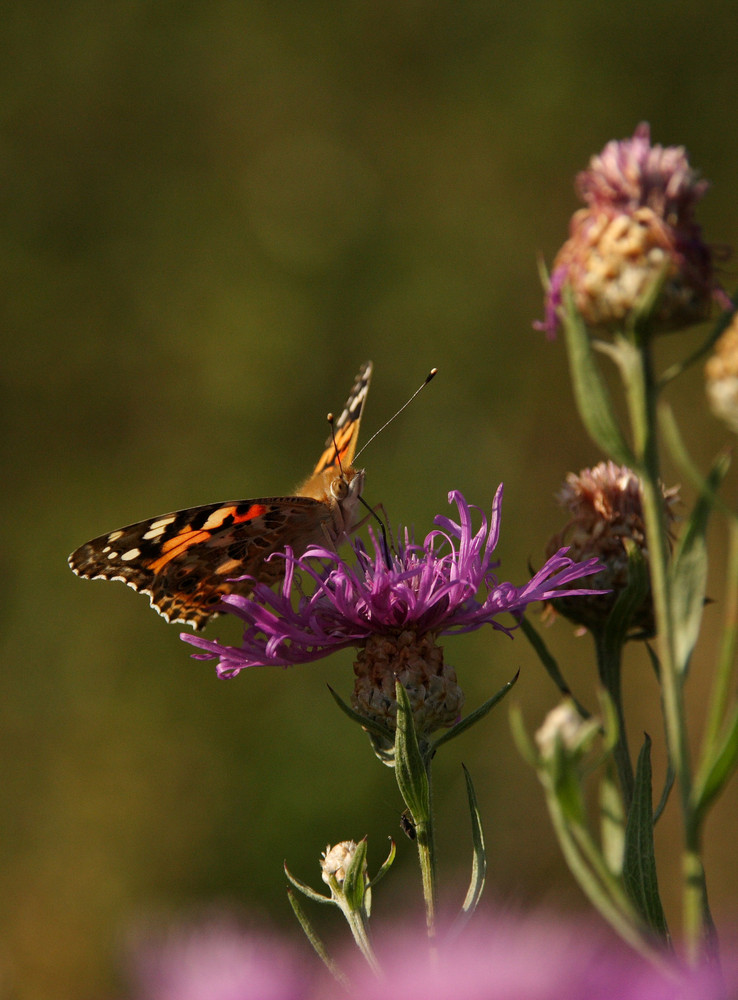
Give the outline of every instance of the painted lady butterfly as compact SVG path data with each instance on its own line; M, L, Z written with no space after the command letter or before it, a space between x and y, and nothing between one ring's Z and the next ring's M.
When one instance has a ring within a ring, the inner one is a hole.
M135 523L87 542L69 556L69 565L76 574L87 579L119 580L149 597L151 606L169 622L182 622L200 630L219 613L218 605L224 593L249 593L249 582L230 579L246 574L270 585L283 577L283 560L266 558L290 545L299 555L313 542L335 548L356 522L357 509L364 482L364 471L352 468L361 418L372 373L372 363L363 364L347 401L312 475L297 489L294 496L255 499L198 506Z

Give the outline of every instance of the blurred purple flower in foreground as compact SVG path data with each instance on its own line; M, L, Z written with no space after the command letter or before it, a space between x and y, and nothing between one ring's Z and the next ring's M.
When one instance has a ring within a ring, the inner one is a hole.
M459 523L440 515L435 518L436 529L429 533L422 544L415 544L406 530L392 555L372 537L374 552L369 552L358 539L353 545L358 565L352 567L332 551L314 546L298 558L289 551L274 557L286 559L285 581L278 592L256 582L251 597L230 594L223 599L227 610L243 619L246 625L241 646L234 647L187 633L181 638L201 650L200 659L219 658L218 676L231 678L245 668L258 665L289 665L314 661L344 647L363 646L378 637L394 641L411 633L414 640L474 630L486 625L509 634L516 622L504 626L497 618L506 613L520 619L528 604L566 595L591 594L591 590L572 588L571 583L602 569L595 558L578 564L566 556L567 547L553 554L527 584L519 587L497 580L492 555L499 537L502 486L498 487L489 521L482 513L480 528L473 530L472 509L457 490L449 494L449 502L457 503ZM310 595L303 592L297 570L313 578L316 587Z
M636 1000L727 1000L717 976L710 969L692 975L660 972L624 946L601 940L591 933L591 925L565 921L559 916L512 917L508 915L479 915L461 936L439 946L437 958L429 959L427 938L420 930L415 936L405 928L390 938L387 948L376 948L385 979L379 980L356 960L347 969L352 986L351 1000L450 1000ZM319 989L320 1000L336 1000L343 995L338 987Z
M132 961L133 1000L308 1000L317 966L304 960L305 952L297 951L274 935L247 929L231 916L221 916L197 923L166 929L158 928L148 936L137 935L142 939L134 949Z
M600 938L580 922L568 922L557 915L518 916L479 914L462 935L444 943L441 937L437 958L430 959L426 933L402 926L377 945L383 976L379 979L355 950L344 954L339 964L351 984L350 994L328 974L311 952L275 935L247 930L235 921L221 918L164 932L156 931L135 949L132 1000L343 1000L349 995L355 1000L540 1000L724 1000L731 995L711 968L691 974L659 971L621 945Z

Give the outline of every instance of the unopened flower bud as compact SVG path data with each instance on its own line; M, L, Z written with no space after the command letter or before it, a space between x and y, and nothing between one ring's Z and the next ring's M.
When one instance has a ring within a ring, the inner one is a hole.
M566 699L548 713L542 725L535 734L535 739L542 757L547 760L554 757L558 744L572 757L588 749L591 739L600 729L600 721L592 719L584 720L570 699Z
M706 318L714 296L726 298L714 279L712 250L702 240L701 231L694 219L694 208L708 187L690 166L684 148L651 145L648 123L638 125L632 138L607 144L601 153L591 158L588 169L577 176L577 191L586 205L572 216L569 237L554 260L546 304L546 321L542 325L552 337L556 333L565 285L571 288L577 310L591 329L622 330L647 297L658 278L664 281L652 321L656 331L676 330Z
M327 845L326 850L322 855L321 865L323 881L330 885L331 878L335 877L338 883L342 884L346 876L346 872L349 867L357 849L357 844L352 840L347 840L333 846Z

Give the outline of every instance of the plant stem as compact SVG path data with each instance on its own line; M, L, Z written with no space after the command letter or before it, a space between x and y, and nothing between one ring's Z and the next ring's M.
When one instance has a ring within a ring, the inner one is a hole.
M626 815L629 813L633 796L634 782L634 773L628 745L622 701L621 686L621 662L622 646L618 644L615 649L611 642L605 641L604 631L598 631L594 633L599 676L601 682L609 694L616 712L618 725L618 738L613 753L617 768Z
M725 626L723 631L715 683L712 694L704 743L704 756L710 755L719 737L734 684L733 680L735 651L738 638L738 519L733 517L728 521L729 535L729 548L726 578L725 609Z
M683 694L683 679L675 654L668 546L661 486L656 428L657 385L654 376L650 338L646 335L639 339L637 349L623 345L628 360L623 370L626 374L626 388L635 448L642 484L642 497L660 665L665 724L670 756L679 786L684 840L683 867L683 913L685 940L689 961L697 962L707 941L712 938L713 927L708 906L705 877L700 855L700 837L692 802L692 781Z
M430 763L426 767L430 802L430 807L427 821L419 821L416 825L416 840L421 871L423 892L426 914L426 922L429 939L434 941L436 930L436 911L437 895L433 808Z

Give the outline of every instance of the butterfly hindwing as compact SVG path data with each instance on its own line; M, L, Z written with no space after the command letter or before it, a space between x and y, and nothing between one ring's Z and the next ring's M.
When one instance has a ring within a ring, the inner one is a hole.
M88 579L120 580L150 598L151 606L169 621L189 624L199 629L218 614L218 606L225 593L249 593L252 581L234 579L245 575L270 585L284 576L284 560L267 557L290 546L299 554L311 543L332 541L331 526L335 501L308 495L226 502L194 507L138 522L86 542L70 556L69 563L75 574ZM330 438L315 473L350 462L355 451L358 428L371 373L371 363L363 366L336 426L336 446ZM359 493L364 473L357 479L355 493Z

